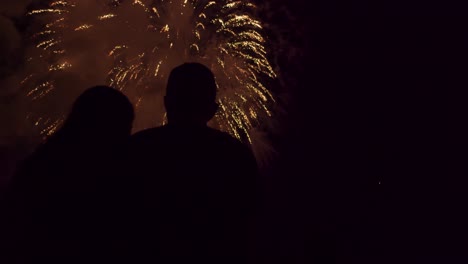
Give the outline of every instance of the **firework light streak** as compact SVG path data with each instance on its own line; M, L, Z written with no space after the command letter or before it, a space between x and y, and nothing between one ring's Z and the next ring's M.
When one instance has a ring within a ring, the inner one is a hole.
M254 17L256 6L249 1L153 0L63 0L50 2L47 8L29 11L28 15L40 22L41 26L30 36L36 50L31 57L31 63L42 65L44 70L39 72L28 72L21 84L34 106L45 104L47 97L54 98L55 93L66 94L67 85L59 84L62 74L69 73L83 75L83 69L92 69L92 65L84 64L89 61L76 58L91 56L104 67L102 81L124 92L135 103L137 116L150 116L136 124L136 130L157 125L154 120L155 116L159 118L159 124L164 123L165 113L161 103L168 74L172 68L184 62L195 61L209 66L215 74L219 90L217 99L220 106L220 110L211 125L219 128L242 140L251 142L250 131L265 118L271 116L271 107L275 100L271 93L264 84L265 80L274 79L276 75L267 57L266 41L262 34L262 23ZM51 135L60 125L65 109L50 111L46 108L38 107L27 116L35 116L31 119L43 135ZM72 43L92 41L99 44L77 46Z

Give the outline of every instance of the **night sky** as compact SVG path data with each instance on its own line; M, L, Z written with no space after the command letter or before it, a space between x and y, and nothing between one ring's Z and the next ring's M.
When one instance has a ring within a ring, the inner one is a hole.
M276 189L273 213L280 235L277 252L284 252L284 260L277 263L337 263L465 263L467 259L467 235L465 206L467 201L467 117L468 111L466 86L468 34L465 27L467 20L463 5L449 2L445 3L395 1L322 1L312 4L317 10L297 4L296 12L303 22L309 25L304 36L308 46L295 71L300 84L294 90L296 100L288 122L289 132L283 137L281 170L274 175Z
M269 5L286 7L290 15L286 16L274 12L268 14L278 29L284 31L285 41L291 44L291 52L285 46L279 62L286 85L284 95L286 113L280 117L282 131L272 137L279 156L267 173L268 207L262 218L259 239L262 249L260 259L268 263L468 263L468 230L465 210L468 199L468 125L467 59L468 41L466 7L456 3L392 1L335 1L275 0Z

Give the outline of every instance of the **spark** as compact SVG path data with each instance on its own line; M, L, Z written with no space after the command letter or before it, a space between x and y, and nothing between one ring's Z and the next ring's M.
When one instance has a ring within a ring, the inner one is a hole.
M85 24L83 25L82 25L74 29L75 31L79 31L88 29L92 27L93 27L93 25Z
M52 65L49 67L49 71L54 71L63 70L67 68L71 68L73 66L70 63L66 62L63 63L55 65Z
M163 32L169 32L169 26L167 23L161 30L160 32L162 33Z
M39 85L30 91L27 95L28 96L32 96L33 101L37 100L42 98L48 94L54 89L54 85L50 82L46 82Z
M61 5L62 6L67 6L68 4L68 2L66 1L55 1L57 2L53 2L49 5L52 7Z
M116 17L116 15L114 14L108 14L100 16L97 18L100 20L104 20Z
M158 9L155 7L152 8L152 9L154 13L158 16L159 19L160 17L160 15Z
M27 15L32 15L48 13L54 13L61 14L66 12L65 10L55 9L42 9L40 10L36 10L32 11Z

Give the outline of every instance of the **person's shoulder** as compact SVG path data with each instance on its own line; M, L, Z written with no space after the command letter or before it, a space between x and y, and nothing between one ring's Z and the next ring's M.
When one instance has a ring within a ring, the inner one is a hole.
M246 155L251 154L251 151L249 147L243 143L238 139L232 136L228 133L218 130L210 128L210 132L212 136L212 138L215 138L219 144L221 144L223 148L228 149L230 150L228 151L233 151L233 154L242 154Z
M258 173L257 172L257 163L252 151L250 147L242 142L238 139L225 132L213 129L211 129L212 137L216 137L221 151L219 152L221 156L228 158L229 162L235 163L235 167L232 167L232 172L236 172L242 171L246 176Z
M151 128L138 132L131 136L131 143L138 143L142 141L145 141L154 139L159 137L164 134L166 130L167 130L165 126L163 126L159 127Z
M229 134L225 132L216 129L210 128L208 128L209 133L211 137L216 139L227 144L228 144L239 147L244 146L240 141Z

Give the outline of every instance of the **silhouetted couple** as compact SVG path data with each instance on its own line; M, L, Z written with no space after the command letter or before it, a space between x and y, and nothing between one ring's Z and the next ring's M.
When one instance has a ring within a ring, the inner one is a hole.
M255 160L249 149L225 133L209 128L206 124L217 112L216 96L217 86L212 72L202 64L188 63L174 69L169 77L165 99L168 125L143 131L131 137L130 133L134 116L133 107L125 96L112 88L99 86L89 89L78 98L62 128L24 162L13 179L8 197L9 213L9 234L12 259L22 262L57 261L79 263L101 262L140 263L154 262L169 263L245 263L248 250L248 224L256 205L257 171Z

